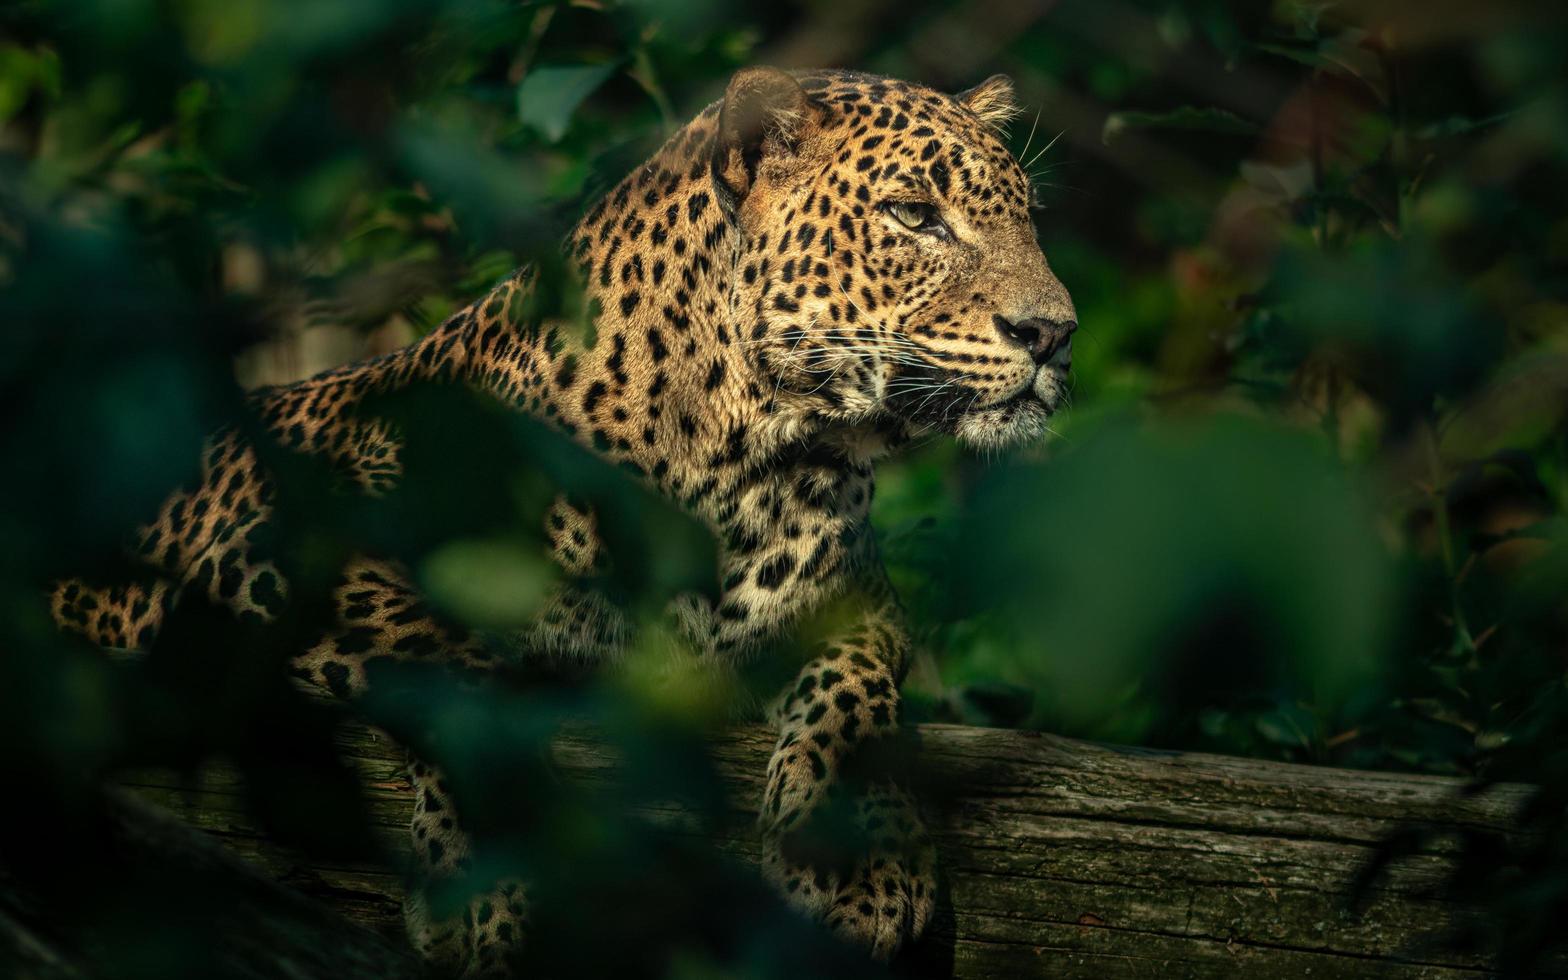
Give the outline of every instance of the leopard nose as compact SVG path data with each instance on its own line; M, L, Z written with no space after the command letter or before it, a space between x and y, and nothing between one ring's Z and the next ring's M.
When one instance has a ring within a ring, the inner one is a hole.
M1069 343L1071 336L1077 328L1077 320L1053 321L1037 318L1029 318L1014 322L1010 321L999 315L994 315L994 322L1004 337L1025 347L1030 353L1036 364L1044 364Z

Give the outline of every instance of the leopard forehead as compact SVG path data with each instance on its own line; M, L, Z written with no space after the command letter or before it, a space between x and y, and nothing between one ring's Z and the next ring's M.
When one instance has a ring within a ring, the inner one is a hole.
M870 182L893 182L916 194L931 193L978 223L1000 217L1026 216L1032 200L1031 185L1025 173L1000 137L1006 134L961 103L958 98L915 83L860 73L819 71L797 75L802 87L826 115L828 140L839 148L834 163L853 166L853 173Z

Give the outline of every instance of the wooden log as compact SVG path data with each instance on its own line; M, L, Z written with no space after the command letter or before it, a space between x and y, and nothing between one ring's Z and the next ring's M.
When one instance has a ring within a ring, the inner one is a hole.
M1481 955L1447 950L1436 939L1475 912L1443 900L1441 888L1463 831L1505 832L1528 787L1499 785L1480 795L1464 795L1460 780L1320 768L1205 755L1118 748L1025 732L933 725L920 728L919 766L952 795L933 823L945 883L936 923L914 955L922 974L964 978L1319 977L1467 978L1489 975ZM213 769L194 783L152 773L131 775L125 784L211 833L270 875L386 937L400 938L401 875L384 867L308 862L265 841L249 818L234 773ZM399 750L368 729L350 726L341 733L342 752L366 778L375 833L393 853L405 852L411 797ZM714 843L727 852L756 859L751 826L773 737L763 728L745 728L715 739L711 750L728 788L733 810ZM1388 832L1414 824L1439 832L1426 848L1396 862L1355 912L1347 904L1348 885ZM591 783L614 779L617 762L589 732L559 737L554 756L564 777ZM650 814L680 833L679 811Z
M253 980L420 980L427 971L400 938L394 941L346 920L332 909L263 876L229 850L129 791L108 789L105 805L110 863L99 871L108 876L126 868L149 869L204 894L223 896L206 912L202 930L203 958L212 975ZM153 975L125 963L124 933L108 935L79 920L75 901L44 893L0 872L0 976L22 980L76 980L104 976Z

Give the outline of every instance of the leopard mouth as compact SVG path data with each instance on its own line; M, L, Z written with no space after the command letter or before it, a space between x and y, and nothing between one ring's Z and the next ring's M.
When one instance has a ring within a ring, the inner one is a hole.
M1050 370L1041 370L1027 386L1005 400L967 411L955 420L953 431L961 443L986 452L1016 447L1036 440L1048 431L1048 421L1063 400L1064 388L1062 379Z
M1062 383L1050 369L1042 367L1016 391L1000 400L980 403L980 390L963 383L961 378L951 373L934 371L924 377L905 376L904 383L915 385L911 394L900 393L889 401L889 409L920 428L931 428L953 434L963 443L988 450L1018 445L1035 439L1046 430L1046 423L1061 401Z
M983 407L987 409L999 409L1016 411L1027 405L1037 405L1048 415L1054 414L1060 405L1065 388L1064 379L1048 368L1041 368L1029 383L1013 395L999 402Z
M1038 415L1042 420L1049 417L1055 411L1053 405L1040 396L1032 385L1031 387L990 408L998 416L996 423L1002 425L1010 425L1020 420Z
M1037 392L1034 385L1030 385L1016 394L1001 402L987 407L1000 409L1015 410L1022 405L1033 402L1048 408L1044 401Z
M1043 405L1049 414L1054 414L1064 400L1067 392L1067 376L1065 370L1058 370L1048 365L1039 371L1027 392L1032 395Z

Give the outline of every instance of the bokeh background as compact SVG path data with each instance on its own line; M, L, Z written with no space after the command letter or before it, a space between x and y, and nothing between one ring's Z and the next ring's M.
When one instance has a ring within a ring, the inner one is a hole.
M372 514L347 510L314 464L280 453L279 551L296 577L296 610L262 630L186 605L145 664L114 664L53 630L39 590L56 575L141 575L120 548L165 492L193 475L202 438L224 423L252 427L243 392L406 344L524 261L559 273L554 244L573 219L748 64L854 67L957 90L1006 71L1026 108L1009 137L1040 189L1039 240L1079 308L1072 401L1040 447L985 460L933 439L884 469L874 516L918 637L906 717L1027 728L1119 742L1537 784L1528 845L1479 844L1455 886L1491 913L1467 941L1505 950L1523 975L1568 910L1568 688L1568 207L1568 16L1558 1L840 0L749 6L707 0L541 3L478 0L13 0L0 8L0 676L0 734L27 807L8 804L3 852L10 865L91 897L78 911L133 933L147 908L90 868L96 781L128 765L238 761L259 814L300 847L355 847L357 790L326 758L332 712L289 691L283 653L315 623L334 557L368 545L403 556L447 613L499 632L523 622L553 574L538 563L537 516L550 474L622 516L621 546L661 562L611 585L647 608L700 574L702 560L641 495L538 433L453 397L392 405L418 447L407 490ZM646 756L641 794L712 790L693 734L722 715L710 690L641 682L653 669L581 687L478 692L407 677L368 713L466 778L477 810L532 812L493 867L540 869L540 843L605 872L573 884L580 904L614 886L613 848L651 847L616 821L563 842L552 796L518 789L554 724L571 715L610 721ZM168 913L125 969L202 976L198 923ZM718 963L770 976L788 963L720 952L676 913L653 943L693 951L670 969L694 976ZM69 833L84 844L65 854L15 844ZM550 275L549 305L572 310L570 282ZM200 901L170 891L169 908L199 909Z

